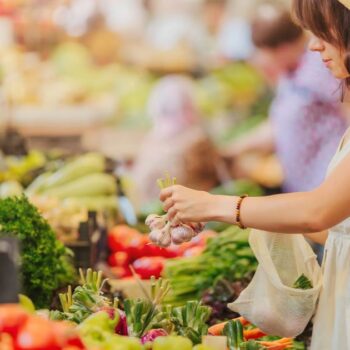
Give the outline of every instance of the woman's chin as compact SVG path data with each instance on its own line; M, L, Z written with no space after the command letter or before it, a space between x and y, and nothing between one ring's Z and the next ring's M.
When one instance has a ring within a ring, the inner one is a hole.
M350 78L350 76L349 72L337 69L331 68L330 69L332 74L335 78L340 79L345 79Z

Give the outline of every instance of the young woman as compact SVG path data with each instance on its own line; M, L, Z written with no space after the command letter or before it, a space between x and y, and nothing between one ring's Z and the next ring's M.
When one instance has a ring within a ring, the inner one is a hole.
M311 350L327 350L350 349L350 180L350 132L347 131L329 167L327 179L317 189L307 192L285 194L268 197L241 199L237 197L216 196L203 192L196 191L180 186L176 186L163 190L160 197L164 204L164 208L174 220L183 222L216 220L272 232L287 233L306 233L317 242L325 242L328 235L324 263L324 284L319 303L314 325L314 331ZM312 32L313 36L309 44L311 50L319 52L324 63L336 78L344 79L346 87L350 85L350 0L294 0L295 13L301 24ZM241 203L240 212L236 210L238 203Z

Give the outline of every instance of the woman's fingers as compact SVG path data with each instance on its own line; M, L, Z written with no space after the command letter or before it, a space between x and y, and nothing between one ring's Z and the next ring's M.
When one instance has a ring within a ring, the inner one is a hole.
M175 204L173 199L170 197L166 199L163 205L163 210L166 212L168 212L170 208L174 206L174 204Z
M168 214L168 218L170 222L171 220L173 224L174 223L173 221L175 217L176 217L178 212L177 211L175 208L176 207L173 207L169 209Z
M172 221L172 225L175 226L177 226L183 224L183 223L179 218L179 214L176 214L173 219Z
M164 202L169 198L172 196L173 192L174 186L172 186L167 188L166 188L161 191L160 195L160 199L163 203Z

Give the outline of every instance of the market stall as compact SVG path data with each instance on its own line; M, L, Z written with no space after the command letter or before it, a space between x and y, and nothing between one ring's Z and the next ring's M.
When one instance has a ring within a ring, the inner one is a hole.
M213 35L203 34L197 22L205 22L200 13L201 2L185 5L187 15L181 14L181 1L169 10L166 3L143 4L139 1L125 1L125 14L113 17L106 1L0 1L0 26L8 29L6 38L0 38L0 344L0 350L179 350L259 350L308 349L311 326L305 332L291 335L274 334L251 323L229 304L236 302L251 282L258 268L258 260L249 243L249 231L231 225L216 223L173 225L158 198L159 190L175 184L177 179L170 177L168 167L153 176L166 178L151 184L158 193L149 201L142 200L133 173L146 139L158 133L150 107L153 94L167 77L180 76L191 84L193 101L177 99L176 88L164 105L165 112L174 118L179 105L190 121L192 111L214 150L216 180L206 190L218 195L258 196L279 192L284 177L281 166L274 152L255 151L234 159L221 152L226 146L265 122L271 100L271 89L254 66L243 57L224 57L214 43ZM298 273L288 287L293 294L314 289L312 278ZM173 24L173 46L156 28ZM185 159L186 167L197 170L198 165L192 158ZM198 29L198 39L190 37L184 28ZM171 131L162 145L179 136ZM209 159L207 148L199 148L199 153ZM250 11L234 8L245 18ZM162 22L159 16L164 13L169 21ZM138 25L131 25L134 17L139 20ZM135 12L128 12L128 6L132 6ZM151 157L145 161L152 165Z

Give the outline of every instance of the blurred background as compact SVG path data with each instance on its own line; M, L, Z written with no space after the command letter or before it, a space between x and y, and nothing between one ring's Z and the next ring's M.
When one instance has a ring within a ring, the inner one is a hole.
M346 126L339 97L335 97L340 82L331 81L327 71L314 56L306 54L307 36L292 20L288 11L289 1L196 0L0 0L0 196L4 197L25 192L41 211L63 240L74 240L89 211L95 211L107 220L138 225L148 212L161 212L156 181L167 172L181 184L217 193L258 195L311 189L323 180L327 165ZM332 97L327 98L322 86Z

